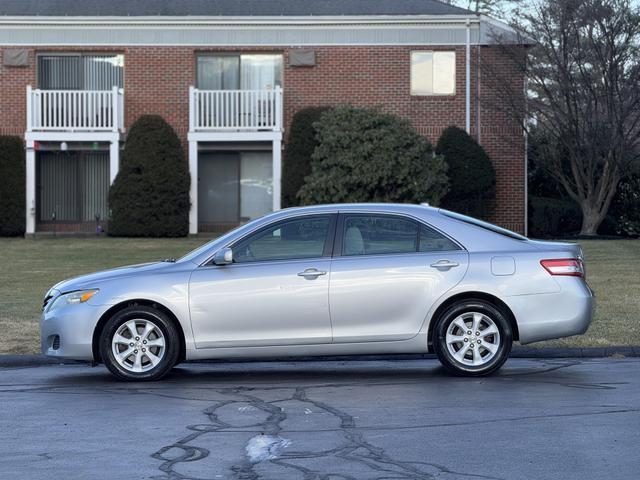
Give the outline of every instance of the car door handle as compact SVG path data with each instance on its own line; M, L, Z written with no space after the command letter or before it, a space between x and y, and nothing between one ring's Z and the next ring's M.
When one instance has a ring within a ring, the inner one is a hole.
M436 262L435 262L430 265L433 268L439 269L446 270L459 266L459 262L454 262L447 260L440 260Z
M317 270L316 268L308 268L303 271L298 273L297 275L305 278L312 279L317 278L317 277L322 275L326 275L326 271Z

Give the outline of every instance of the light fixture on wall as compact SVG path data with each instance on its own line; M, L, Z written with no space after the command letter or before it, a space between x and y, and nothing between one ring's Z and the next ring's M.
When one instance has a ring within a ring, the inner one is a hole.
M68 146L66 142L62 141L60 145L60 150L62 151L66 151L68 150Z

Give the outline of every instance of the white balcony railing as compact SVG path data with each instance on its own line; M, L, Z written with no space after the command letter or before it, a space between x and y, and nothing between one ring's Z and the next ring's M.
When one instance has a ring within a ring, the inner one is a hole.
M190 131L280 131L282 127L282 91L281 86L271 90L200 90L190 86L189 93L189 106L190 110L189 123Z
M115 86L110 90L97 91L91 90L40 90L27 86L27 131L119 131L124 125L124 97L123 90Z

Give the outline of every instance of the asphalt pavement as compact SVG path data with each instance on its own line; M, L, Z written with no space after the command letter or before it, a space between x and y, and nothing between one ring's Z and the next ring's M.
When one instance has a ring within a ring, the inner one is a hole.
M448 377L436 360L318 361L184 364L162 381L153 383L119 383L101 366L93 368L80 364L0 368L0 479L288 479L312 480L463 479L640 479L640 358L564 359L515 359L510 359L498 375L477 379Z

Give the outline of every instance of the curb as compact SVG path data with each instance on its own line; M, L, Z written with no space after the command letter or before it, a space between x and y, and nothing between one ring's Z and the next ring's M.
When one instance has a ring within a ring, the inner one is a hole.
M90 362L87 362L65 359L57 359L52 357L48 357L44 355L0 355L0 367L34 367L48 365L88 364Z
M536 359L553 358L605 358L614 356L621 357L640 357L640 346L589 347L555 348L540 348L515 346L510 354L510 358L532 358ZM291 362L314 361L349 361L353 360L366 361L394 360L398 361L407 360L432 359L437 357L433 354L388 354L383 355L364 355L354 356L346 355L342 356L284 357L269 358L200 360L186 363L230 363L253 362ZM55 358L42 355L0 355L0 367L34 367L48 365L87 365L91 362Z

